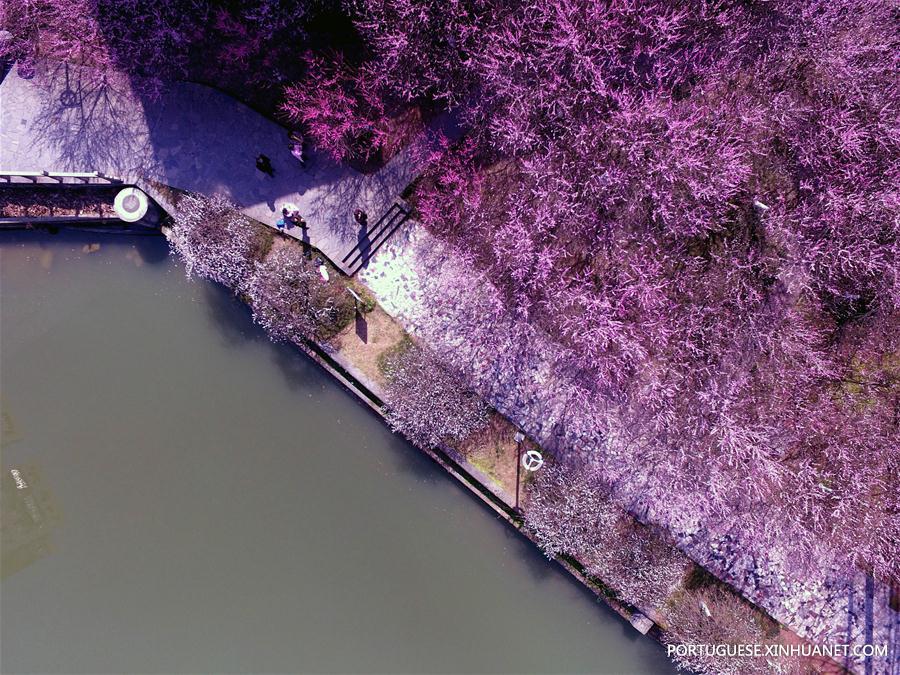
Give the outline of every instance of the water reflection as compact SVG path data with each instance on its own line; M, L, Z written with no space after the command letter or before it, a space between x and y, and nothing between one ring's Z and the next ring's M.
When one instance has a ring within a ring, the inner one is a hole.
M13 467L4 467L0 489L0 537L3 543L0 559L0 578L6 578L28 566L52 552L52 534L60 521L60 511L50 491L44 483L40 469L33 464Z
M19 431L14 418L10 412L6 408L0 398L0 447L4 447L9 444L21 438Z

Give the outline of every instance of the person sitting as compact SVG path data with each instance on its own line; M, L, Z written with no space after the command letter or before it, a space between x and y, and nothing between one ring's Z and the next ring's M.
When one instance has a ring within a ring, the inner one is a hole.
M291 226L298 226L304 229L308 227L306 222L302 217L297 207L293 204L287 204L282 208L282 213L285 220L291 224Z
M301 166L305 165L306 161L306 156L302 145L294 143L295 144L291 144L290 149L291 154L300 162Z
M289 146L291 154L300 162L301 166L305 166L307 160L305 139L299 130L295 130L289 133Z

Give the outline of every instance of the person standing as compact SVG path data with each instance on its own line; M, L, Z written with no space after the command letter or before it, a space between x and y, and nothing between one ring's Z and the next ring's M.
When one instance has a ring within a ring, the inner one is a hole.
M274 176L274 168L271 163L270 159L267 155L260 153L256 159L256 168L260 171L268 175L273 178Z

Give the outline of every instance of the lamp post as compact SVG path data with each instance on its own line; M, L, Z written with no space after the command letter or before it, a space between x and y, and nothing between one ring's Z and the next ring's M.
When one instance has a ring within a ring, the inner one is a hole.
M353 297L356 311L360 311L360 308L363 304L363 300L350 286L346 287L346 291Z
M517 513L519 510L519 491L521 467L521 453L522 443L525 438L524 434L520 431L517 431L514 437L516 444L516 482L515 505L514 509Z

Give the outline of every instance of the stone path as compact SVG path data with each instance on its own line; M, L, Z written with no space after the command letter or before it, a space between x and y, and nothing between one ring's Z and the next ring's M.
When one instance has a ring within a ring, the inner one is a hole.
M374 175L366 176L313 151L305 168L291 154L286 130L225 94L205 86L188 83L175 83L156 101L138 97L126 76L48 61L39 63L34 79L20 79L15 68L0 83L0 170L100 171L133 183L152 179L176 188L208 194L225 193L249 216L273 226L285 201L295 203L308 223L311 242L337 264L364 234L351 215L357 207L367 212L374 223L413 178L417 170L415 146L407 147ZM261 153L269 157L274 168L274 178L257 171L254 158ZM299 228L288 233L299 237Z

